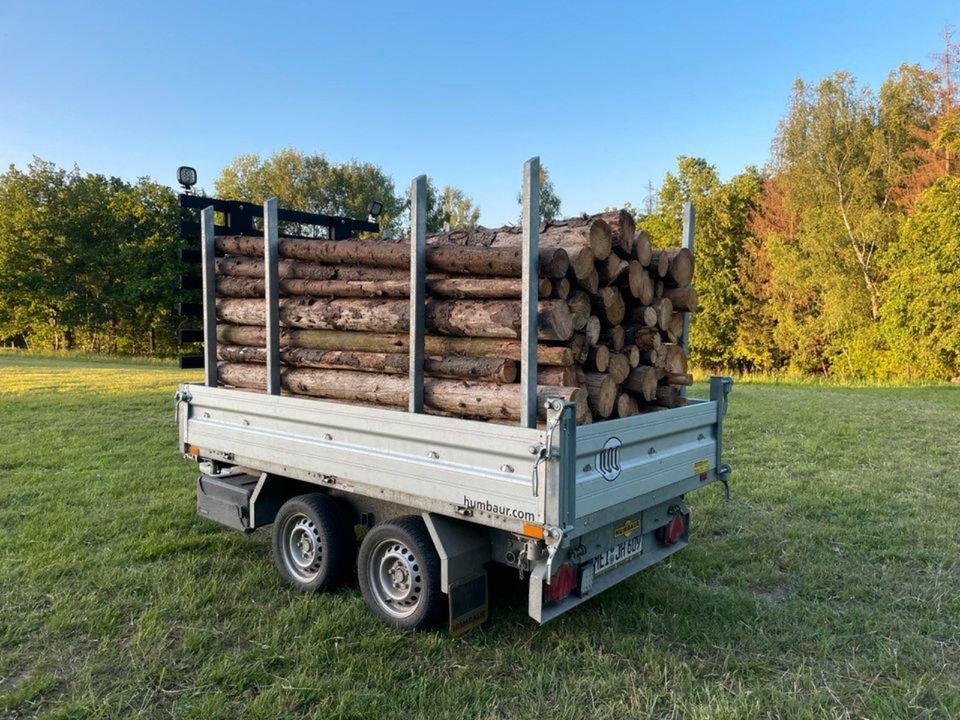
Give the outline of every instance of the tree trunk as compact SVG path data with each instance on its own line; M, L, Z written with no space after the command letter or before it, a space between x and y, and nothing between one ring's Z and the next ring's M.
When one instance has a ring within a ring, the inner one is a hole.
M629 264L627 279L630 294L639 301L641 305L649 305L652 301L654 297L654 285L649 273L638 261L633 261Z
M631 371L628 377L623 384L624 388L641 396L645 401L649 402L655 400L658 385L657 374L655 367L641 365Z
M602 219L610 229L612 242L617 251L625 257L630 257L634 248L634 239L636 228L634 219L630 213L624 209L602 213L594 217Z
M619 256L615 254L611 254L606 261L598 262L597 267L599 282L604 285L612 285L622 276L628 271L630 263Z
M622 325L615 325L602 331L600 341L607 345L612 352L619 352L623 350L625 343L625 331Z
M677 287L685 287L689 285L692 279L694 270L694 261L693 256L690 250L686 248L674 248L663 251L667 255L668 261L668 271L666 277L668 284Z
M596 345L589 348L585 365L587 369L602 373L606 372L609 365L610 355L609 349L604 345Z
M281 278L279 287L281 294L288 296L305 296L339 298L389 297L398 298L409 297L409 279L361 280L335 280L285 279ZM454 276L427 276L425 285L428 296L455 299L520 299L522 287L519 279L511 278ZM237 298L264 298L264 280L259 278L225 276L217 280L216 289L218 297ZM539 278L539 297L548 298L552 291L551 279Z
M595 415L605 419L613 413L617 395L617 385L609 375L601 373L586 373L586 377L588 400L590 408Z
M669 257L666 250L653 250L651 254L651 259L649 265L650 272L656 277L661 278L665 277L669 270Z
M671 301L675 310L687 312L696 312L698 308L697 292L691 287L679 288L665 289L663 296Z
M409 334L382 334L342 331L292 329L282 328L280 335L281 348L299 347L321 350L335 350L383 353L407 353ZM459 356L476 358L493 357L520 361L520 341L485 338L465 338L428 335L424 337L425 355L437 357ZM217 328L218 342L222 343L263 347L265 343L265 331L263 327L219 324ZM537 364L566 366L575 363L573 347L537 344Z
M627 378L631 370L627 356L620 353L614 353L610 355L607 371L608 375L619 385Z
M307 368L281 368L281 388L292 394L405 408L409 398L409 380L401 376L340 370L326 370ZM461 416L503 421L518 421L520 416L520 394L518 385L510 385L427 378L424 382L424 403L426 409ZM264 389L266 382L265 366L252 364L223 362L218 364L218 374L223 384L243 388ZM560 397L577 403L578 420L585 415L580 408L586 408L581 388L539 386L537 407L541 418L545 417L544 405L549 397Z
M641 230L636 234L634 244L634 251L633 256L639 262L642 267L646 267L650 265L652 256L652 249L651 238L647 232Z

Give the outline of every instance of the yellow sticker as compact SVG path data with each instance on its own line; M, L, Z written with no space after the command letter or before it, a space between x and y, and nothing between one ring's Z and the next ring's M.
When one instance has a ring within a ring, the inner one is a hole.
M616 536L620 536L628 538L638 529L641 527L641 522L639 519L631 518L625 521L622 526L615 529L613 534Z
M702 459L694 464L694 474L700 474L708 472L710 466L709 459Z

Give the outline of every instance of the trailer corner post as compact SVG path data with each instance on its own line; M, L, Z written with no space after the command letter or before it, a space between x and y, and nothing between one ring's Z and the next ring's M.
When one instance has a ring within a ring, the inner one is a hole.
M410 298L409 321L409 413L422 413L424 406L424 346L425 324L426 224L426 175L420 175L412 181L410 193L411 206L410 237Z
M536 427L537 415L537 363L538 291L539 269L538 264L540 201L540 157L533 157L524 164L522 188L522 231L521 336L521 403L520 426L530 428Z
M204 384L210 387L218 387L216 319L216 272L214 210L212 205L201 209L201 254L202 276L203 314L204 370Z
M693 256L694 250L694 240L695 212L692 202L685 202L682 206L682 239L681 243L682 247L688 249ZM686 355L689 356L689 341L690 313L685 311L683 314L682 332L680 340L680 345ZM685 397L687 393L686 385L680 387L681 396Z
M281 379L279 300L279 245L278 222L278 201L276 197L271 197L264 202L264 222L263 226L264 240L265 316L267 395L280 395Z

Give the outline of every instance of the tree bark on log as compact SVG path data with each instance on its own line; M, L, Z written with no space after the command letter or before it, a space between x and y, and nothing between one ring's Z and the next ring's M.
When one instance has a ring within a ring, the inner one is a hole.
M698 308L697 292L691 287L677 288L665 289L663 296L671 301L675 310L687 312L696 312Z
M613 412L617 395L617 385L609 375L601 373L586 373L588 403L594 415L603 418L609 417Z
M409 397L409 379L399 376L341 370L325 370L309 368L281 368L281 388L293 394L406 408ZM520 394L516 385L471 382L431 378L425 378L424 383L424 404L426 409L468 417L505 421L518 421L520 416ZM224 384L244 388L263 389L267 383L265 366L251 364L223 362L218 364L218 375ZM544 405L549 397L560 397L577 403L578 422L586 417L583 389L546 386L537 386L538 412L541 418L545 417Z
M380 334L360 332L294 329L281 328L280 343L282 348L296 347L323 350L339 350L361 352L404 353L408 351L409 334ZM424 337L425 355L439 357L458 356L478 358L505 358L515 361L521 360L521 346L519 340L511 340L484 338L465 338L428 335ZM217 328L217 338L220 343L261 347L265 346L265 331L263 327L220 324ZM566 366L575 363L575 343L571 342L569 346L537 344L537 364Z
M279 240L279 255L284 258L330 264L360 265L378 268L409 268L409 244L377 240L331 240L284 238ZM506 277L522 277L522 249L518 244L513 246L494 247L441 245L428 245L425 255L428 269L441 272ZM216 238L216 248L224 253L257 257L263 257L263 238L251 236L221 236ZM562 277L554 266L555 262L562 265L569 260L564 249L556 247L541 247L539 254L541 274Z
M279 289L282 295L339 298L359 298L382 297L402 298L409 297L409 281L388 279L380 280L336 280L288 279L280 278ZM427 276L425 285L428 296L447 299L521 299L521 280L511 278L460 276ZM218 297L235 298L264 298L264 280L257 278L224 276L217 281L216 289ZM552 292L552 282L548 277L539 278L539 297L548 298Z
M405 331L409 324L409 302L394 300L387 301L359 299L330 300L307 298L305 299L280 299L280 320L282 326L303 329L342 330L381 333ZM428 331L444 335L474 337L517 338L521 329L520 304L515 301L473 300L427 300L425 324ZM566 303L562 301L547 300L539 303L538 318L538 338L544 340L567 341L573 335L573 320ZM246 299L224 299L217 302L217 319L230 323L244 325L263 325L265 321L265 305L262 301Z
M281 350L281 362L286 366L352 370L366 372L407 375L409 370L409 356L405 353L377 353L336 350L318 350L303 348L287 348ZM517 377L517 361L494 358L428 357L424 360L424 374L434 377L470 380L481 382L514 383ZM229 362L266 363L267 355L265 347L226 345L218 347L218 359Z
M657 373L654 367L641 365L631 371L628 377L623 384L624 388L641 396L645 401L649 402L655 400L658 384Z
M668 271L666 277L668 284L677 287L684 287L688 286L692 280L694 269L694 261L693 256L690 250L686 248L672 248L664 251L668 258Z

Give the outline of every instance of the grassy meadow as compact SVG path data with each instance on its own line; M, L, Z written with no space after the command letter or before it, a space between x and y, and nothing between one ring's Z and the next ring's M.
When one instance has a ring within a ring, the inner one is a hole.
M782 382L738 382L731 396L726 435L727 459L734 468L732 503L724 503L719 485L689 495L693 516L690 547L542 628L526 618L524 590L509 575L494 578L492 620L458 640L441 631L412 634L385 628L368 613L354 585L327 595L305 596L284 585L271 566L268 533L235 534L195 516L194 466L177 455L172 397L178 381L197 377L162 364L0 354L0 718L524 718L960 718L960 387L848 387Z

